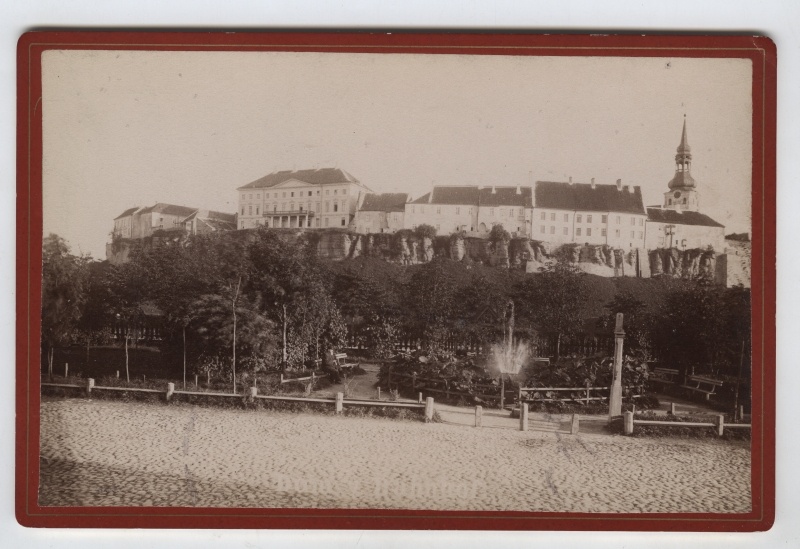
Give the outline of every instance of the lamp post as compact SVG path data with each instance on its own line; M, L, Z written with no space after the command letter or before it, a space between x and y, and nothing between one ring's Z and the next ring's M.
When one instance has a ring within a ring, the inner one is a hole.
M675 225L667 225L665 228L665 235L669 236L669 244L668 248L672 248L673 246L673 237L675 234Z
M617 313L616 318L616 322L614 334L615 338L615 348L613 368L612 379L609 398L609 423L614 417L622 415L622 388L621 381L623 350L623 344L625 333L623 327L623 313Z

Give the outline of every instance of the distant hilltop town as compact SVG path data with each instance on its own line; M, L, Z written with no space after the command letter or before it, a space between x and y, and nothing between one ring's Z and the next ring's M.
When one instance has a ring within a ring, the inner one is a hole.
M569 247L575 263L586 263L585 270L607 276L690 276L712 272L718 283L750 285L749 269L750 249L748 237L725 238L725 226L700 211L698 184L691 174L692 157L685 120L675 158L675 173L666 188L662 204L644 207L640 186L625 184L619 179L613 184L565 181L535 181L526 185L436 186L415 200L407 193L375 193L351 174L339 168L329 168L274 172L238 188L238 212L231 214L160 203L147 208L130 208L114 219L113 242L106 247L109 261L126 261L129 247L123 243L145 238L253 229L261 227L329 232L336 228L348 233L347 242L339 245L341 258L354 256L351 248L363 249L358 235L394 234L426 225L435 228L438 235L455 235L464 240L487 240L494 226L501 225L512 239L530 241L522 248L524 257L498 262L522 264L530 271L558 248ZM403 261L412 263L432 259L432 243L419 242L419 254ZM451 251L448 255L458 260L466 254Z

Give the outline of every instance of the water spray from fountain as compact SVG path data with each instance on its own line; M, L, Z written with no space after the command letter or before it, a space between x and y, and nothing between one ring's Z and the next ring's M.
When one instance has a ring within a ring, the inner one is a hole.
M514 342L514 305L513 301L509 301L506 310L506 322L504 325L504 335L502 344L495 344L491 346L490 364L492 369L499 372L501 381L501 395L505 393L505 378L513 374L518 374L527 361L529 356L528 345L524 342Z

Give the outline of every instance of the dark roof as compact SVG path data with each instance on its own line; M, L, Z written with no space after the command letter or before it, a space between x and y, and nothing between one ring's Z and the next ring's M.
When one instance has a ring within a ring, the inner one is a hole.
M698 212L690 211L678 211L669 209L653 208L647 208L648 221L654 222L675 224L716 227L725 227L706 215Z
M518 187L521 193L517 194L517 187L502 187L498 186L492 187L464 186L436 186L431 193L426 194L411 203L418 204L459 205L480 206L516 206L531 207L531 187Z
M359 211L380 211L387 212L392 211L397 212L404 211L405 204L408 200L408 193L385 193L379 194L371 193L366 195Z
M229 230L236 230L236 225L235 221L230 221L218 219L210 218L201 218L199 221L205 224L210 227L214 230L222 231Z
M566 210L629 213L642 214L646 213L643 203L640 186L634 186L631 192L623 187L620 191L616 185L608 185L579 183L537 181L535 195L535 207L540 208L562 209Z
M480 190L479 201L479 206L513 206L532 207L531 199L532 193L530 187L521 186L519 187L485 187ZM519 188L519 194L516 192Z
M115 220L132 215L135 212L140 208L137 205L136 207L130 208L126 210L121 214L115 218L113 219Z
M338 168L322 168L320 169L314 169L294 171L288 170L274 172L238 188L237 190L249 189L266 188L272 187L286 181L293 179L316 185L339 184L348 182L359 183L357 179L347 172Z
M145 214L153 212L156 213L161 213L167 215L173 215L185 217L194 212L197 208L194 208L176 205L162 203L158 203L153 206L143 209L139 214Z
M230 223L235 223L236 219L236 215L234 214L212 211L195 210L181 221L186 222L198 217L204 220L217 220Z

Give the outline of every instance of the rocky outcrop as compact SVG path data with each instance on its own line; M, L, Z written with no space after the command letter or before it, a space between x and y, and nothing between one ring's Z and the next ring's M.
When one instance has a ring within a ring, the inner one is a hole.
M651 276L669 276L674 278L695 279L703 278L711 280L716 279L716 253L712 250L703 250L699 249L681 250L674 248L666 249L662 248L649 251Z

